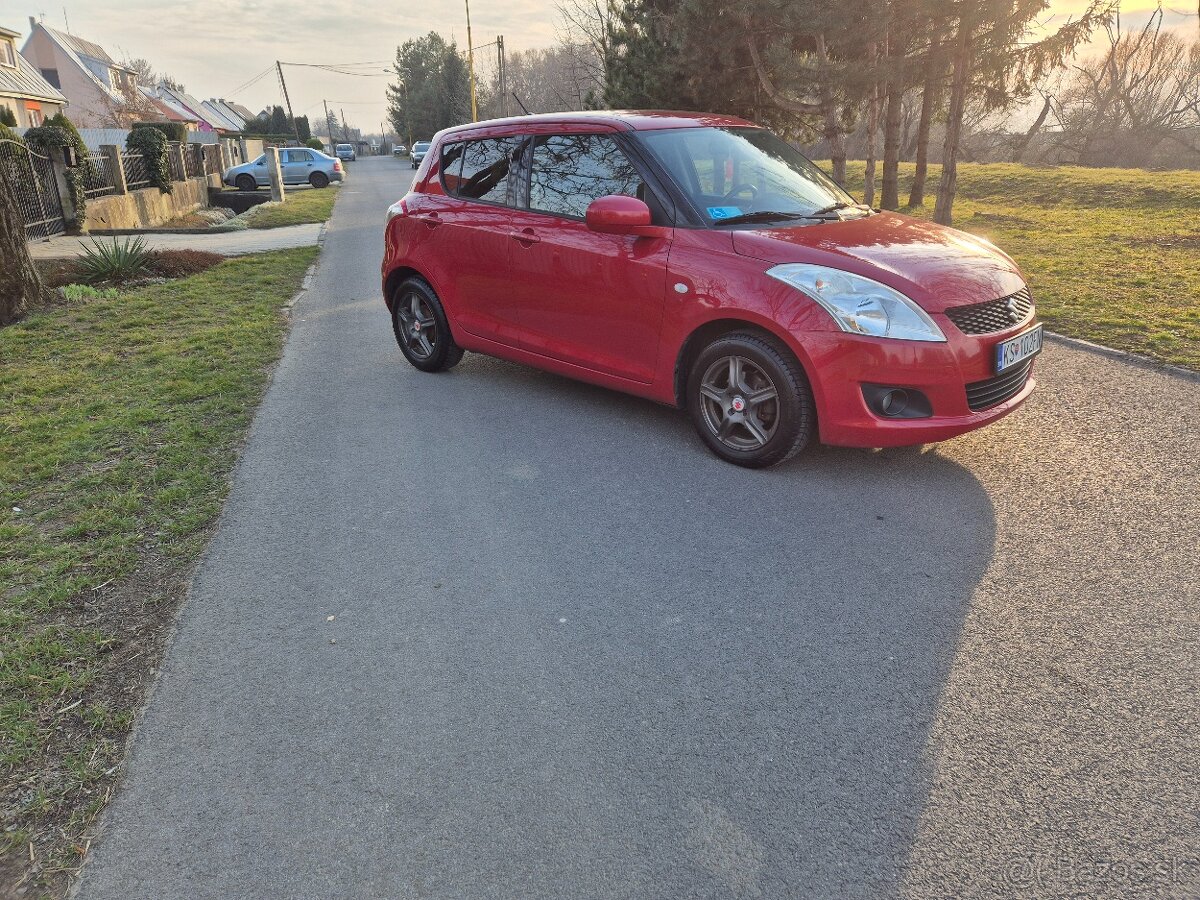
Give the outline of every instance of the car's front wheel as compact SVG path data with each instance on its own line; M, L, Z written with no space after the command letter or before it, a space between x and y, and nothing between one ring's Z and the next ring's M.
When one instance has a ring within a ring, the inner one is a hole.
M249 174L242 174L237 177L236 182L238 189L242 191L257 191L257 184L255 178Z
M407 360L415 367L426 372L436 372L450 369L460 361L464 352L454 341L444 309L433 289L422 279L414 277L403 282L394 295L392 314L394 333L399 346Z
M740 332L719 337L700 351L690 370L687 383L687 402L693 423L702 439L716 455L732 463L753 468L771 467L796 455L809 444L816 432L815 408L809 383L797 359L785 348L759 334Z

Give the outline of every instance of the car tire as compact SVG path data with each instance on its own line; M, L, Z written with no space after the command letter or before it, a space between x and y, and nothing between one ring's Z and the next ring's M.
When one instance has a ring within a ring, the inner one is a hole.
M256 191L258 188L257 183L252 175L244 173L236 177L236 184L239 191Z
M322 172L313 172L309 178L309 183L313 188L320 189L327 187L329 184L329 177Z
M811 388L802 367L790 351L773 340L750 332L735 332L716 339L699 352L688 374L686 397L688 410L698 434L714 454L729 462L749 468L764 468L782 463L802 451L816 435L816 413Z
M446 371L459 363L465 353L454 340L443 306L431 286L421 278L413 277L402 282L395 292L392 307L392 322L395 337L402 352L411 365L424 372Z

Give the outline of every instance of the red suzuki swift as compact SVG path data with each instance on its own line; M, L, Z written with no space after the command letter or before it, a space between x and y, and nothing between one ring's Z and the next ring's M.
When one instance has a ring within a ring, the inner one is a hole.
M718 456L743 466L763 467L788 459L815 439L834 445L881 447L941 441L987 424L1018 407L1032 390L1031 368L1043 342L1029 290L1013 260L986 241L946 227L864 207L780 138L743 120L724 116L662 112L547 114L479 123L440 132L415 176L412 191L389 210L383 271L384 294L400 349L412 365L428 373L451 368L466 350L478 351L686 408L702 438Z

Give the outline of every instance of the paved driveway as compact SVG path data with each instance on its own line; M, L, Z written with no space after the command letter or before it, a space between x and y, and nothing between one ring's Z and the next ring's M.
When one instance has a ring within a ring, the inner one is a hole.
M472 354L448 376L421 376L396 351L376 283L383 212L412 176L400 163L362 159L334 214L314 288L295 308L295 328L240 465L221 528L202 564L128 763L128 775L83 877L81 898L660 898L1198 894L1200 890L1200 664L1196 575L1200 384L1052 342L1038 369L1042 387L1023 411L987 430L923 452L820 450L780 469L752 473L717 462L674 410Z

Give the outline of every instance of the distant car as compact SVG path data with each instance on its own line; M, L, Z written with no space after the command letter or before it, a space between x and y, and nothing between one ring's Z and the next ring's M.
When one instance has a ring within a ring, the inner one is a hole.
M324 188L331 182L340 182L344 180L345 170L341 162L319 151L308 148L281 148L279 152L281 173L285 184L293 185L307 183L316 188ZM253 191L271 184L266 159L266 153L251 162L230 168L224 173L223 182L244 191Z
M417 169L431 146L431 142L427 141L419 141L414 143L411 153L412 168Z
M353 145L344 143L336 145L335 154L337 158L346 161L356 161L356 153Z
M394 145L394 147L392 152L394 156L399 157L407 156L409 151L405 145L401 144Z

